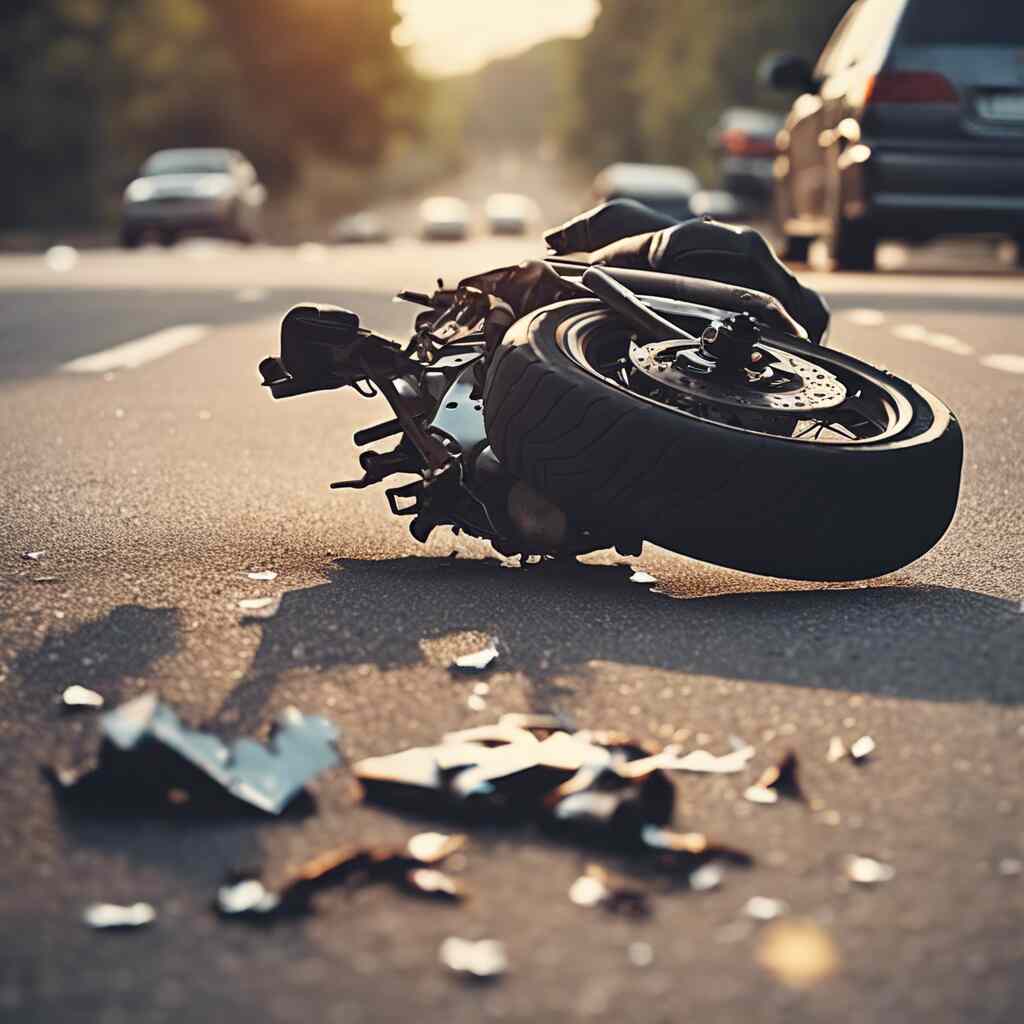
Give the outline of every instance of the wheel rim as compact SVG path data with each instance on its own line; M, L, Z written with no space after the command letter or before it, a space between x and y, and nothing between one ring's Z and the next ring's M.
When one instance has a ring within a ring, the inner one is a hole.
M827 395L808 404L764 401L764 381L732 378L687 381L686 374L644 372L674 347L678 349L695 348L697 341L639 339L623 322L602 309L571 318L558 333L558 345L582 370L629 394L680 415L792 443L858 446L890 441L906 430L915 416L912 405L884 373L793 338L765 332L755 347L771 365L801 377L800 384L791 384L798 394L819 383L818 378L802 379L809 366L821 371ZM687 329L702 330L712 322L709 317L693 314L670 317ZM744 404L741 400L746 387L754 401ZM842 388L843 396L839 402L833 380ZM783 398L784 390L771 397Z

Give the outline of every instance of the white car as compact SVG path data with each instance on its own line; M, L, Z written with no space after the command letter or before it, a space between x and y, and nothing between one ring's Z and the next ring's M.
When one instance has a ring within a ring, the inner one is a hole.
M339 243L366 243L383 242L389 239L390 233L386 223L378 214L372 211L362 211L351 215L340 218L332 227L330 235L332 241Z
M693 216L689 200L701 187L698 177L688 168L671 165L631 163L616 163L607 167L596 176L593 186L594 196L597 201L609 201L615 199L632 199L678 220L684 220Z
M494 235L523 235L539 220L539 210L536 203L525 195L514 193L495 193L488 198L485 205L485 214L490 232Z
M421 237L430 240L463 240L468 236L470 215L468 205L461 199L445 196L435 196L424 199L419 208Z

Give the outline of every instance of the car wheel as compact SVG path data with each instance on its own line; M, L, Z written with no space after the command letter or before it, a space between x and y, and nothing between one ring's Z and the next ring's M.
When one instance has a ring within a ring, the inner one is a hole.
M781 234L778 249L779 258L785 261L806 263L809 257L809 251L812 240L811 238Z
M172 247L177 241L178 237L177 232L169 229L161 230L159 237L160 243L163 247Z
M1016 259L1017 266L1024 269L1024 234L1015 237L1014 240L1016 243L1017 248Z
M124 228L121 232L120 240L123 248L130 249L137 248L141 242L141 234L136 230Z
M875 260L878 241L876 233L869 226L842 218L834 218L831 235L829 239L829 253L833 269L840 270L871 271L875 269Z

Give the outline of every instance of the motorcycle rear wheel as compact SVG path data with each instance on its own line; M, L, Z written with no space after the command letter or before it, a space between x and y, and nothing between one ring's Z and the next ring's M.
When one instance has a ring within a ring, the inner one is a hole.
M813 364L839 379L867 412L863 425L846 413L831 427L791 416L792 431L779 416L759 417L680 401L663 388L647 394L612 355L629 352L631 330L595 300L573 300L539 310L513 324L489 365L483 397L488 440L505 466L557 503L580 524L645 540L707 562L779 578L838 581L873 578L903 567L929 550L947 530L957 506L963 450L961 431L954 415L927 391L845 354L783 336L764 339L773 350Z

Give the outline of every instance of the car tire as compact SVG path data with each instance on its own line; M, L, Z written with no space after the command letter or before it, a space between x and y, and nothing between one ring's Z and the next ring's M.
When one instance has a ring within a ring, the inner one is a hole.
M120 241L122 247L128 249L138 248L141 243L141 233L136 230L126 228L121 230Z
M1016 257L1016 265L1024 270L1024 234L1015 237L1014 240L1016 243L1017 248Z
M168 248L174 246L178 239L178 233L169 229L163 229L159 235L159 239L161 246Z
M813 240L806 237L781 234L778 249L778 257L785 262L792 262L807 263L809 256L810 246Z
M878 238L873 228L866 224L849 220L840 216L834 216L831 233L828 240L828 247L831 265L833 270L874 271Z
M957 504L963 449L959 425L948 409L925 391L841 353L791 340L783 346L808 358L883 377L914 409L908 428L891 440L859 445L813 444L729 426L675 410L616 385L585 367L571 355L574 334L615 329L615 319L590 300L553 305L521 319L510 328L488 367L483 401L487 438L504 466L557 504L584 528L641 539L711 563L782 578L829 581L873 578L904 566L930 549L946 531Z

